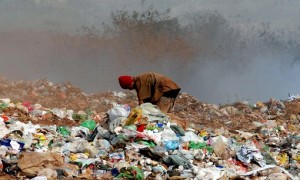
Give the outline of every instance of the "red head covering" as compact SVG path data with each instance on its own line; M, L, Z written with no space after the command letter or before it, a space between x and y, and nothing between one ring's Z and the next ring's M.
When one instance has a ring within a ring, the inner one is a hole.
M120 76L119 78L119 82L120 86L124 89L128 89L131 85L133 83L133 79L132 76Z

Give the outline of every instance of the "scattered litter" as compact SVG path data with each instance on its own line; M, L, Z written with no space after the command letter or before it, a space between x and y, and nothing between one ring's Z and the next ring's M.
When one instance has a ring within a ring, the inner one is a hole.
M139 179L247 179L255 177L262 179L286 179L299 180L300 170L300 134L299 124L300 102L298 96L290 96L285 102L271 99L267 102L258 102L252 106L246 102L240 102L224 105L218 105L203 103L185 93L181 93L176 101L174 112L165 114L160 111L156 106L149 103L138 105L133 92L112 92L89 95L82 92L68 83L56 84L44 80L11 83L4 79L0 79L1 86L0 97L0 150L2 174L22 179L29 178L36 180L72 178L89 179L112 179L116 178Z

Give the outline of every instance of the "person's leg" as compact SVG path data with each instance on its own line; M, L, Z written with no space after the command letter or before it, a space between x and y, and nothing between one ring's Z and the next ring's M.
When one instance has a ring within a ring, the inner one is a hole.
M162 96L159 101L158 101L156 105L157 105L160 110L164 113L168 113L171 112L172 108L173 110L174 102L175 99L174 98L170 98L168 97Z
M170 107L169 112L173 111L173 110L175 103L176 98L171 97L170 100Z

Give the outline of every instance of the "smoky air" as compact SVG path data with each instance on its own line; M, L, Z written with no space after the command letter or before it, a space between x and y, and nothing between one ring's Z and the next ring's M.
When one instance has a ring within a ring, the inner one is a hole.
M108 91L122 91L118 84L117 77L124 74L133 75L147 71L154 71L167 75L176 81L182 88L182 92L186 92L205 102L212 103L228 103L236 101L246 101L250 102L265 101L271 98L280 99L287 99L289 94L299 94L299 75L298 77L300 55L299 27L294 18L299 17L295 8L299 3L295 1L253 1L249 2L239 1L189 1L105 1L55 0L51 1L31 0L1 0L0 5L0 75L12 80L33 80L46 78L53 82L63 82L68 81L88 93L92 93ZM286 13L273 15L273 11Z

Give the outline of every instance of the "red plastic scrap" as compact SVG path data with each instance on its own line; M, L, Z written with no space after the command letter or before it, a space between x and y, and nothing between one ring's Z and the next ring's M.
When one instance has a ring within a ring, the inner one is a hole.
M33 107L30 102L26 101L21 104L29 110L27 111L32 111L33 109Z
M1 118L5 121L3 122L7 122L9 119L9 117L5 115L1 115Z
M242 162L238 160L233 159L229 159L228 162L234 165L239 167L237 170L244 172L247 172L248 170L247 166L244 165L243 162Z
M143 132L146 126L145 124L142 124L137 126L137 131L142 132Z

